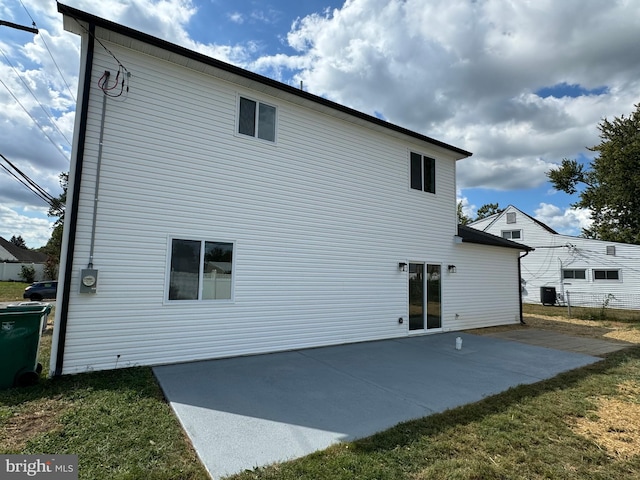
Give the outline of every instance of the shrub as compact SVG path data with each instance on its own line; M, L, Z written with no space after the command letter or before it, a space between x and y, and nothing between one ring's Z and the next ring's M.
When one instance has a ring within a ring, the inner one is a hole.
M35 280L35 274L36 274L35 270L33 266L25 266L23 265L21 269L20 277L26 282L32 284Z

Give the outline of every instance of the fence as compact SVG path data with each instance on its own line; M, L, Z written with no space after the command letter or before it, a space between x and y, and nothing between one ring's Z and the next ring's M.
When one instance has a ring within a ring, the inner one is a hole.
M42 264L26 263L0 262L0 281L23 281L21 275L22 267L25 266L34 268L35 272L35 280L39 281L44 279L44 265Z
M568 308L575 307L608 308L617 309L640 310L640 295L628 294L621 294L581 292L565 291L564 303Z

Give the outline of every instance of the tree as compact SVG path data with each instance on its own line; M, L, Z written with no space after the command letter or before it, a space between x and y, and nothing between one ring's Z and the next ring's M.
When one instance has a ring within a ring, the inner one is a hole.
M27 249L29 249L28 248L25 241L24 240L21 236L12 236L10 240L10 243L20 248Z
M477 211L477 216L476 221L490 216L496 214L500 213L505 210L500 208L498 203L489 203L491 204L486 204L480 207Z
M68 173L64 172L59 175L60 185L64 191L54 200L47 214L52 217L58 217L54 225L51 237L43 249L43 250L49 257L46 264L46 275L53 279L57 274L57 267L59 263L62 241L62 237L65 211L68 181Z
M560 167L548 171L547 175L555 189L571 194L577 193L579 183L582 189L579 193L579 201L573 204L574 207L590 209L592 222L589 228L583 229L583 236L607 241L640 244L640 104L636 104L636 110L629 117L619 116L610 121L605 118L598 126L601 142L588 150L598 153L588 169L574 160L564 159Z
M457 211L458 223L463 225L467 225L472 222L472 219L468 216L463 213L463 208L462 201L459 201L457 205Z

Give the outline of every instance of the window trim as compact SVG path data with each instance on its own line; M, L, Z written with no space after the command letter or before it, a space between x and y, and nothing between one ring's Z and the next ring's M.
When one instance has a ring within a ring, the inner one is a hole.
M237 92L236 99L235 124L234 131L234 136L241 138L248 138L273 145L277 144L278 136L278 127L279 107L273 103L265 102L254 97L238 93ZM240 108L242 99L243 99L255 102L254 134L252 135L240 132ZM260 126L259 118L260 116L260 104L274 109L274 123L273 140L266 139L259 136Z
M515 241L522 241L523 239L523 234L522 229L510 229L506 230L502 230L501 233L501 237L508 240ZM514 239L513 236L513 232L519 232L520 236L519 237ZM505 237L505 233L510 233L509 237Z
M437 191L436 178L437 174L436 167L437 160L433 157L425 155L416 151L410 150L409 153L409 184L410 190L416 190L436 195L436 189ZM419 175L413 175L418 173L414 166L414 159L418 159L415 157L419 157L419 162L420 170ZM420 181L421 188L417 188L417 180ZM429 183L428 189L425 184Z
M622 277L620 269L604 269L598 268L600 269L592 269L592 278L594 282L622 282ZM596 278L596 272L605 272L605 278ZM616 272L617 278L608 278L608 272Z
M166 264L165 282L163 294L163 305L184 305L205 304L210 305L211 303L222 304L235 303L235 290L236 266L237 244L236 240L204 238L186 234L188 235L170 235L167 239ZM200 261L198 279L198 299L169 299L169 292L171 285L172 244L174 240L183 240L200 242ZM206 242L215 243L226 243L232 245L232 254L230 294L230 298L218 299L202 299L204 266L204 258L203 253Z

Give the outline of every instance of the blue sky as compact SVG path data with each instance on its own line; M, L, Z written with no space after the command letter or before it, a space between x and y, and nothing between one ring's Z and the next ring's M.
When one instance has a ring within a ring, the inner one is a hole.
M478 208L487 203L512 204L562 233L577 234L588 223L589 213L570 207L578 199L553 190L544 173L569 157L588 164L592 154L587 148L599 143L597 126L601 119L630 114L640 99L640 50L637 46L640 23L640 3L578 0L519 2L501 0L360 0L336 1L248 0L67 0L63 3L296 86L302 81L308 91L473 152L472 158L458 162L458 194L467 215L474 217ZM54 0L0 0L0 19L28 26L35 21L41 32L37 35L0 26L0 152L55 196L59 193L57 175L67 169L72 136L79 63L79 37L64 31ZM0 169L0 236L21 235L30 247L42 246L50 236L51 223L43 202Z

